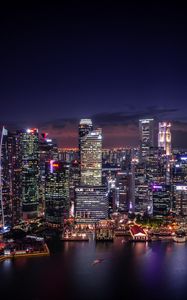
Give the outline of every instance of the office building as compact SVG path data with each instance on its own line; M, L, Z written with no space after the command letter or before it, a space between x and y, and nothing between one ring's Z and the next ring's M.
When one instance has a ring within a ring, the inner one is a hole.
M187 185L183 184L179 185L174 185L173 188L173 193L174 209L173 209L175 213L179 216L186 217L187 215Z
M99 186L102 185L102 131L100 128L90 132L81 139L81 185Z
M22 188L21 197L22 211L23 219L27 219L34 218L38 216L39 201L39 141L38 130L35 128L29 129L20 131L19 135L20 143L20 148L21 170L21 190Z
M1 134L0 153L0 215L1 213L0 220L1 226L5 228L12 225L12 190L10 166L10 153L11 155L9 144L9 139L8 130L4 127L3 126Z
M82 142L82 138L86 136L88 134L93 130L92 120L90 119L81 119L79 125L78 131L79 141L79 158L81 161L81 152Z
M139 119L139 124L140 142L140 160L142 161L146 160L147 157L149 153L149 148L154 146L154 120L152 119L141 119L140 121Z
M63 227L64 218L66 220L69 216L69 210L70 206L69 199L69 167L64 163L57 161L52 160L46 163L46 167L45 190L45 214L46 222L50 225L54 227Z
M153 216L158 216L160 217L169 215L170 212L172 207L171 196L171 187L170 185L166 185L154 184L152 186L151 192L151 196L153 204Z
M80 186L75 188L76 198L76 219L77 223L94 223L100 220L109 218L108 217L108 194L107 187L103 186Z
M162 147L164 150L166 155L169 156L171 155L171 123L167 122L159 122L159 126L158 141L158 147Z

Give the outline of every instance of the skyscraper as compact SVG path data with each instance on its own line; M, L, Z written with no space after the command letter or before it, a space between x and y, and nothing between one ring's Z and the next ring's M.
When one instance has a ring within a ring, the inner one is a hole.
M164 148L165 152L166 155L169 156L171 155L171 123L167 122L159 122L159 126L158 141L158 147L160 147Z
M20 139L20 149L21 169L21 173L22 195L22 207L23 219L28 219L33 218L38 216L39 194L39 142L38 131L35 127L34 129L29 129L21 131L19 135Z
M171 197L171 187L167 185L154 184L153 186L152 184L151 194L153 206L153 215L156 216L164 216L168 215L172 206Z
M76 219L77 223L94 223L100 220L109 218L108 217L108 200L107 187L103 186L80 186L75 188L76 198Z
M79 125L79 133L78 131L79 139L79 157L81 160L81 150L82 138L92 131L93 129L92 120L90 119L81 119Z
M86 131L82 129L81 133L82 135L79 146L80 146L81 170L81 185L75 188L76 198L75 206L76 216L77 222L84 223L93 223L99 220L108 218L108 198L107 187L102 186L102 130L99 128L93 131L91 119L87 125L90 126L89 129L86 126ZM81 119L81 123L85 124L85 119L83 122ZM80 126L79 128L79 134L80 132Z
M68 218L69 212L69 169L67 165L61 162L52 160L46 163L46 169L45 192L45 213L46 221L51 225L57 227L62 227L63 225L64 218Z
M39 215L43 215L45 210L45 186L46 168L46 162L52 160L58 160L58 150L57 146L53 141L53 140L47 137L47 133L42 133L39 140L39 157L40 155L39 164L40 173L39 184Z
M9 165L9 157L8 136L8 130L4 127L3 127L1 135L0 152L0 207L1 219L1 223L3 227L10 226L12 222L12 213L11 184L11 175Z
M0 204L1 223L4 227L11 226L16 224L20 221L21 215L21 174L19 144L19 140L17 132L12 133L3 127L1 136L0 159L1 157L0 164L0 174L1 172L0 181L0 199L1 206Z
M101 186L102 182L102 131L99 127L98 129L92 131L86 135L81 139L81 185Z
M152 119L142 119L140 120L139 121L140 142L140 160L145 161L149 153L149 148L154 146L154 120Z

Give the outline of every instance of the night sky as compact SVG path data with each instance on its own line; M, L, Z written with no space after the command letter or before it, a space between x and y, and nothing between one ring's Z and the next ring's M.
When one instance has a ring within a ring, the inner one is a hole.
M104 137L104 146L122 146L138 144L138 118L153 117L157 120L173 120L173 146L187 147L187 16L187 12L181 3L165 5L161 2L150 3L146 5L132 1L120 4L116 1L88 1L84 3L80 1L68 1L60 5L34 5L1 7L0 12L0 37L1 41L0 52L0 99L1 103L0 122L10 128L36 126L45 131L58 140L60 146L77 146L77 125L80 118L92 117L95 126L103 127Z

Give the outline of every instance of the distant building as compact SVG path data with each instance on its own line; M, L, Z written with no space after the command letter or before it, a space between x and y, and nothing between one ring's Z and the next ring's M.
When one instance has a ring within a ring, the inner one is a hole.
M145 212L152 213L152 203L150 199L150 195L149 184L147 178L146 166L145 163L143 163L135 166L134 167L134 200L135 212L139 212L143 213Z
M141 119L140 121L139 119L139 123L140 141L140 160L142 161L146 160L147 157L149 153L149 148L154 146L154 120L152 119Z
M187 216L187 185L183 184L179 185L177 185L173 186L174 207L174 209L175 213L179 216Z
M121 212L127 212L129 211L130 201L130 186L131 188L130 181L130 175L126 172L118 172L116 178L116 185L117 199L117 203L118 211Z
M161 184L165 184L166 183L167 167L167 160L165 156L162 154L164 154L164 150L162 148L154 147L150 147L148 156L147 157L146 163L145 168L146 166L146 173L148 184L156 182Z
M59 159L59 155L57 146L53 141L53 140L48 137L47 133L43 133L40 135L39 142L39 170L40 174L39 179L39 216L43 216L45 211L45 187L46 169L46 162L53 160L57 161Z
M153 215L156 216L167 216L169 213L172 207L171 191L171 187L167 185L153 184L152 187L152 193L153 211Z
M158 141L158 147L162 147L164 150L166 155L169 156L171 155L171 123L169 122L159 122L159 126Z

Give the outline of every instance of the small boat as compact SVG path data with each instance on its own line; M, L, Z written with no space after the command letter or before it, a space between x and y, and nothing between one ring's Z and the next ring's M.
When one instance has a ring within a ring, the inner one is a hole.
M104 261L104 259L95 259L92 264L92 266L93 266L100 263Z

